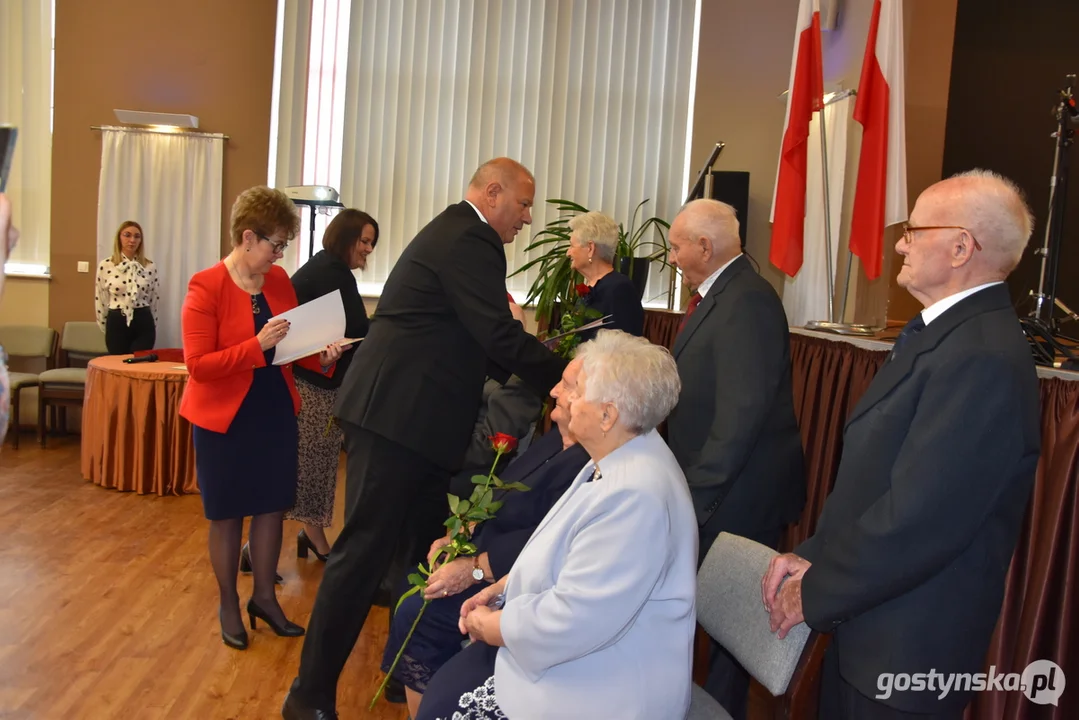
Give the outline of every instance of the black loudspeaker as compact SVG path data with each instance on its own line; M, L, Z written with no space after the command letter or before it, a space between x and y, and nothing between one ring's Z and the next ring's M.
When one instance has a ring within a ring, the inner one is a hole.
M739 232L742 250L745 250L747 234L749 198L749 187L750 173L746 171L712 171L712 198L726 203L735 208L739 222Z

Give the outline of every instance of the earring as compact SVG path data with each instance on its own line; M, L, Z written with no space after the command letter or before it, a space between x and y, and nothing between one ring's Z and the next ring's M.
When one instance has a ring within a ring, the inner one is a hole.
M590 256L588 259L589 264L591 264L593 261L592 257Z

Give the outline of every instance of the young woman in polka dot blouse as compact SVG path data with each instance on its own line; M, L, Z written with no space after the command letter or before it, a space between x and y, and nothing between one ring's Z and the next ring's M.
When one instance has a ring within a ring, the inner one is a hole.
M154 349L160 290L158 271L154 263L145 257L141 225L133 221L125 221L117 232L112 256L102 261L98 268L95 289L96 319L106 337L106 344L110 355L131 354L136 351Z

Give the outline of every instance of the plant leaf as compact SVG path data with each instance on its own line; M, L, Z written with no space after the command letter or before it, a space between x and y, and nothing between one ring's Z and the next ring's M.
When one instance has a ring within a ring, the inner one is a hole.
M419 592L421 588L418 586L414 586L411 588L400 597L394 609L394 615L400 607L403 601L410 596Z
M448 493L447 496L450 512L453 514L457 514L457 510L460 500L457 496L451 493Z

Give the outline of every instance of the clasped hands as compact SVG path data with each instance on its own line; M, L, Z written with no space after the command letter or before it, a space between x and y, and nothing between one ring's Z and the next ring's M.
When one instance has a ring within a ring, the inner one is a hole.
M462 634L467 634L473 642L483 642L491 646L500 647L504 645L500 625L502 609L493 609L490 604L494 599L505 592L506 578L504 577L466 600L462 606L459 627Z
M770 627L772 632L778 631L778 637L783 640L793 627L804 621L801 592L802 578L811 565L809 561L791 553L774 556L761 582L762 601L770 616Z

